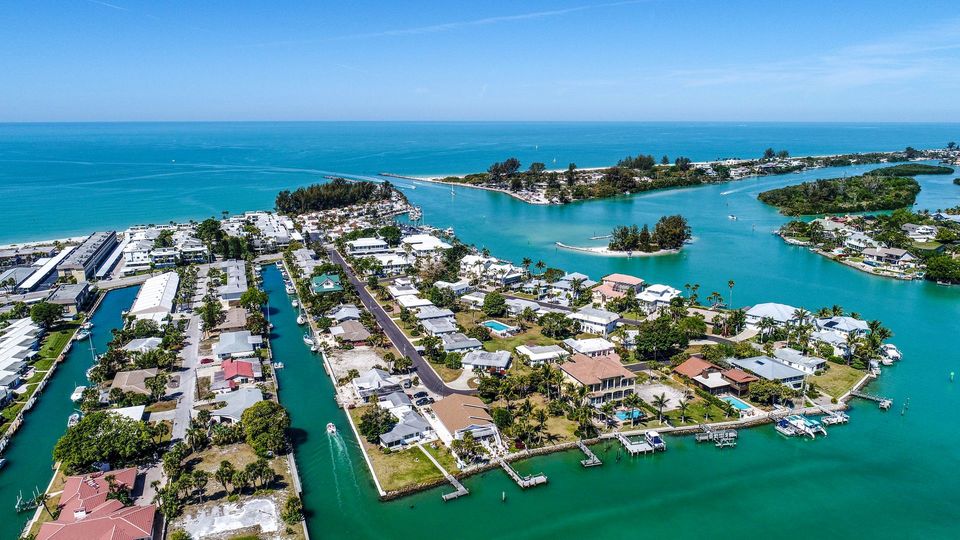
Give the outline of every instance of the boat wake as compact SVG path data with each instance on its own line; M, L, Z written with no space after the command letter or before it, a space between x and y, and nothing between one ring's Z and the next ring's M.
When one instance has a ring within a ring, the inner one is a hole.
M361 491L355 468L347 446L347 443L339 432L335 434L331 434L331 462L342 461L347 465L346 469L349 473L351 479L357 491ZM337 489L338 497L340 493L338 484ZM335 476L336 478L336 471L334 471ZM335 481L339 484L339 480ZM334 467L337 464L333 463Z

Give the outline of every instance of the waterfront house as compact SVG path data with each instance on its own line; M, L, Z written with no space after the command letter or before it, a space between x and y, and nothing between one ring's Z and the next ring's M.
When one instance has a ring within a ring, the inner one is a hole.
M162 344L162 339L158 337L150 337L146 338L138 338L131 340L120 349L127 352L140 353L145 353L158 348Z
M358 320L347 320L336 326L331 327L329 331L332 336L339 341L344 342L348 342L354 344L361 344L365 342L370 338L371 334Z
M784 327L797 323L796 313L798 308L788 305L776 303L762 303L754 306L746 311L746 319L747 327L752 329L759 330L759 325L760 321L767 318L773 321L776 326Z
M916 266L917 259L907 251L899 248L868 248L863 251L863 255L865 262L877 265L890 265L901 269L910 268Z
M443 442L449 445L453 440L460 439L467 433L471 433L474 439L479 440L491 439L499 446L499 433L487 407L480 399L474 396L458 394L451 394L432 404L431 408L438 422L437 433Z
M741 395L749 391L749 385L759 379L758 377L738 368L731 368L721 372L721 375L729 382L730 390L738 395Z
M591 405L598 406L611 401L619 401L629 395L634 393L636 375L621 364L618 354L610 354L602 356L590 357L578 353L573 355L568 361L558 364L565 380L577 386L586 386L588 393L586 399Z
M921 225L910 223L908 223L901 226L901 231L905 234L912 240L916 242L924 243L934 241L939 232L939 228L932 225Z
M862 320L847 316L831 316L833 317L819 318L815 319L815 326L818 330L839 332L845 334L852 334L862 336L866 335L869 331L869 326L867 322Z
M165 320L173 313L177 290L179 285L179 275L175 272L168 272L158 276L154 276L148 279L141 285L134 302L127 315L140 320L151 320L160 325L165 324Z
M236 391L224 395L218 399L219 408L211 410L211 417L215 422L234 424L241 421L243 412L257 403L263 401L263 396L261 390L255 387L241 388Z
M387 448L396 448L417 443L429 438L433 432L431 425L419 414L415 411L409 410L398 411L394 409L390 411L397 418L397 422L390 431L384 433L379 436L380 444Z
M0 386L0 408L6 407L8 405L14 400L14 395L11 391L4 387Z
M520 345L515 348L517 354L527 359L527 363L532 366L537 366L544 363L553 363L561 361L569 356L570 353L558 345L548 345L544 346L530 345Z
M452 333L457 332L458 328L452 320L448 318L442 318L438 319L430 319L421 321L421 325L426 334L432 336L439 336Z
M591 357L607 355L613 353L615 348L614 344L602 338L589 338L583 339L567 338L562 342L571 352L585 355Z
M10 371L0 370L0 389L11 391L19 387L22 382L22 374L16 371Z
M262 336L256 335L252 335L250 331L242 331L221 333L218 339L218 343L214 346L214 355L218 358L223 359L231 357L248 357L254 355L263 343Z
M218 333L240 331L246 329L248 313L246 309L242 307L236 306L228 309L225 314L222 322L213 328L213 333Z
M600 284L592 290L593 302L601 307L605 307L608 301L621 298L631 291L635 294L639 294L643 290L644 280L637 277L624 274L614 273L603 277Z
M880 246L880 244L865 233L849 229L845 229L850 232L844 238L843 245L846 248L859 253L869 248L876 248Z
M319 295L343 291L339 274L332 273L315 276L311 279L311 288L314 293Z
M390 247L385 240L377 238L367 237L346 242L347 250L347 254L351 256L362 256L377 253L383 253L389 251Z
M385 371L380 369L375 368L367 371L351 381L353 386L360 398L365 399L371 396L381 396L402 390L401 384L398 379Z
M328 318L337 323L341 323L350 320L359 321L360 317L360 311L356 305L352 304L342 304L333 309L332 311L327 314L327 318Z
M849 350L847 334L831 330L819 330L810 334L810 344L817 347L821 344L825 344L830 346L834 356L846 356Z
M654 284L647 287L637 295L637 299L642 309L648 314L669 306L673 299L678 297L682 294L678 289L662 284Z
M156 368L149 368L147 369L142 369L125 371L121 371L116 374L111 384L111 389L118 389L124 392L131 392L149 396L151 392L147 386L146 381L157 376L160 371Z
M221 365L224 380L228 382L233 389L238 385L252 383L263 380L262 368L259 361L254 361L231 359L226 359Z
M511 364L511 356L510 352L501 350L490 352L482 350L473 350L466 353L462 358L462 364L464 369L468 371L483 371L491 374L504 375Z
M802 388L806 373L798 369L789 366L776 359L766 356L757 356L745 359L731 358L727 360L728 363L740 368L751 372L763 379L771 381L776 381L793 389L798 390Z
M407 258L405 254L393 252L375 254L368 256L376 261L379 268L378 275L395 275L404 273L407 269L411 267L411 261Z
M78 315L80 311L86 308L93 296L91 288L88 282L85 281L74 284L63 284L57 287L47 300L50 303L63 306L65 316L72 318Z
M782 363L811 375L825 368L826 360L821 358L813 357L802 354L801 352L791 348L782 348L774 351L774 357Z
M587 306L575 312L567 314L567 317L578 322L582 331L588 333L596 334L602 336L607 336L614 330L620 317L617 313Z
M479 340L467 336L460 332L441 334L442 346L445 352L465 352L482 348L482 344Z
M469 280L475 279L479 281L484 281L501 286L507 286L521 281L527 273L524 269L496 259L479 255L467 255L461 259L460 268L460 275Z
M731 386L730 382L723 376L721 372L715 371L710 371L691 378L691 381L703 390L713 395L728 392Z
M452 291L455 296L462 296L470 292L472 289L468 281L462 280L455 282L449 282L440 280L435 282L433 285L439 289L447 289Z
M408 245L410 252L418 257L433 255L452 247L449 243L443 241L429 234L413 234L404 237L401 242L405 250Z
M690 379L703 375L706 373L719 372L722 368L698 356L692 356L675 367L673 372Z

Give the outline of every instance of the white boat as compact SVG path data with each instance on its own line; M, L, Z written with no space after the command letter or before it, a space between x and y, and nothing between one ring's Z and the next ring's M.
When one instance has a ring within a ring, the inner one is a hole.
M310 334L304 334L303 339L304 343L309 346L311 346L315 345L314 339L312 338Z
M299 307L299 303L297 300L293 300L291 303L291 306L295 308L297 308Z
M736 215L730 214L729 216L728 214L728 219L731 220L735 221L738 219Z
M311 352L316 352L319 350L316 344L312 345L311 346L310 348Z
M70 398L72 402L76 402L81 400L84 390L88 387L84 386L77 386L71 395Z
M80 327L82 329L86 329L88 330L92 328L94 326L93 325L92 321L86 321L88 322L84 322Z
M286 285L285 288L285 292L288 294L293 294L296 292L295 291L294 287L290 285Z
M665 442L659 433L655 431L649 431L645 433L645 439L647 443L655 450L666 450L666 446Z
M81 417L80 413L76 412L69 416L67 424L68 428L74 426L78 424L81 418Z
M775 425L776 431L781 434L790 437L797 435L797 431L791 423L784 419L779 419Z
M337 433L337 429L335 425L331 422L326 425L326 430L328 434L335 434Z
M282 268L283 266L283 265L282 261L278 261L274 264L279 268Z
M899 350L895 345L891 343L881 345L881 355L885 358L889 359L893 361L898 361L902 359L902 354Z
M273 362L272 367L275 369L282 369L284 368L284 364L281 362Z
M296 321L298 325L302 325L306 323L306 321L303 315L298 315Z
M75 340L81 341L86 339L90 337L91 333L90 329L80 328L82 329L78 330L75 336Z
M0 469L2 469L6 464L7 460L4 458L0 458Z

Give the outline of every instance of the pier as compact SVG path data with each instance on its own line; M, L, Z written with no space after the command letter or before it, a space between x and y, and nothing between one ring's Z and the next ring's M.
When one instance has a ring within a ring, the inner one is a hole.
M892 399L876 395L858 391L852 391L849 395L878 403L879 408L883 410L888 410L894 404Z
M548 480L546 476L541 473L534 475L520 476L515 469L503 459L498 459L499 464L520 487L524 489L534 487L542 484L546 484Z
M715 446L719 448L728 447L735 447L738 439L738 431L735 429L715 429L708 425L701 425L702 432L694 434L696 442L713 442Z
M441 497L444 502L468 495L469 491L464 487L460 481L446 470L442 466L423 446L424 445L418 443L417 446L421 451L441 472L445 478L455 489L455 491L441 495Z
M654 447L645 441L635 442L622 433L618 433L617 438L631 456L634 456L640 454L654 453L656 451Z
M586 458L580 461L581 465L586 468L602 465L602 461L596 456L582 440L577 441L577 445L586 456Z

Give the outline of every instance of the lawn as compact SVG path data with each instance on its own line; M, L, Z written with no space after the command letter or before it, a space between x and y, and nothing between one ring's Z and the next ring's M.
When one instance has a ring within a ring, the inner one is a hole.
M62 351L79 326L79 322L62 323L57 331L49 333L44 339L39 352L39 356L46 358L57 358Z
M416 447L394 452L386 453L377 445L371 444L362 438L361 442L369 457L376 475L384 491L392 491L411 486L443 479L443 473ZM364 410L374 405L367 405L350 410L350 414L354 423L358 425Z
M483 343L484 350L490 351L501 350L514 351L517 346L524 345L532 345L541 346L559 344L558 340L542 335L540 326L532 323L527 330L512 336L501 338L495 337L489 341Z
M55 358L42 358L32 365L38 371L48 371L52 366L55 361Z
M194 470L203 470L210 473L211 477L206 487L207 498L215 497L218 493L223 492L223 486L212 476L218 469L222 461L229 461L238 470L243 469L247 464L255 462L258 457L251 447L244 443L237 443L220 447L212 446L205 449L198 454L191 454L187 461L194 461ZM286 457L282 456L269 460L269 464L277 475L277 481L272 485L277 486L288 486L292 489L292 483L289 477L286 462Z
M148 413L162 412L171 410L176 409L177 405L176 400L173 399L169 400L161 401L148 405L145 410Z
M456 464L456 461L450 450L439 442L433 442L435 443L425 444L424 447L428 453L432 455L449 473L456 474L460 472L460 471Z
M441 378L445 382L451 382L457 379L461 374L463 370L462 369L452 369L443 364L434 363L425 357L423 357L428 360L430 366Z
M685 413L683 423L680 422L681 416L679 410L664 412L664 417L673 425L682 425L701 424L705 422L714 422L726 420L736 419L735 415L731 417L726 417L724 411L718 407L707 403L702 398L691 401ZM656 413L652 413L653 419L656 420ZM707 419L707 412L709 412L709 419Z
M838 398L848 391L852 389L857 382L865 375L865 372L853 368L849 366L832 363L828 363L828 369L821 374L808 377L808 381L813 383L824 393L834 398Z

